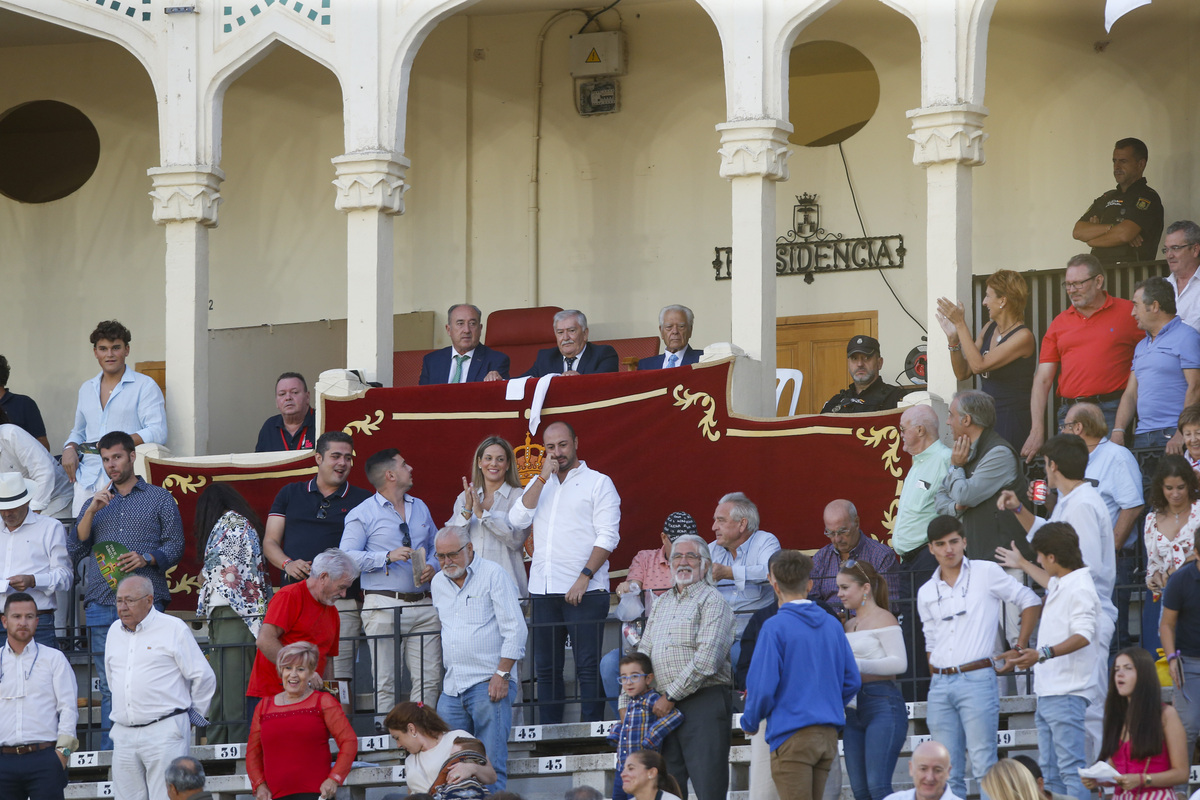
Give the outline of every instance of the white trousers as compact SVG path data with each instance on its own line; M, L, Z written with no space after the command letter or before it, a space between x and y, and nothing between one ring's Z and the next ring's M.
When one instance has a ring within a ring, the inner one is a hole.
M384 596L367 594L364 600L362 615L362 628L368 638L376 690L376 713L387 714L395 703L396 674L394 637L401 636L400 650L412 684L408 700L436 707L442 682L442 654L439 617L429 598L413 603ZM399 629L395 629L398 615Z
M144 727L130 728L114 722L112 726L113 753L112 770L114 796L123 800L168 800L165 772L174 758L189 754L190 723L186 712Z

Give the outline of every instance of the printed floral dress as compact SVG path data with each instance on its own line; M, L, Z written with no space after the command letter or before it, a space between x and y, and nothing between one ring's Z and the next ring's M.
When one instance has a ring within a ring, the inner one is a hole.
M197 613L206 618L216 605L227 605L245 621L252 635L257 636L271 594L260 541L257 532L245 517L233 511L228 511L218 521L210 533L204 553Z

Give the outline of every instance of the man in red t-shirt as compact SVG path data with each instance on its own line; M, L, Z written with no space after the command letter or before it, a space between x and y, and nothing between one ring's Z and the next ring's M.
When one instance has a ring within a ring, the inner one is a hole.
M327 661L338 654L338 640L340 631L339 614L333 602L344 595L358 575L358 569L347 554L335 547L318 554L313 560L310 575L306 580L283 587L271 600L256 642L258 650L250 678L247 695L254 698L269 697L283 690L275 662L278 652L283 646L299 641L309 641L317 647L319 655L314 688L320 688L322 675L332 679L332 661Z
M1104 290L1105 276L1099 260L1093 255L1081 254L1071 258L1067 264L1065 288L1072 305L1055 317L1044 334L1031 396L1032 429L1021 451L1027 462L1032 460L1046 440L1045 413L1048 397L1061 364L1062 372L1058 382L1058 394L1062 401L1057 416L1060 428L1069 407L1078 402L1090 402L1100 407L1110 430L1114 430L1117 408L1129 377L1135 347L1143 336L1132 316L1132 301L1110 295Z

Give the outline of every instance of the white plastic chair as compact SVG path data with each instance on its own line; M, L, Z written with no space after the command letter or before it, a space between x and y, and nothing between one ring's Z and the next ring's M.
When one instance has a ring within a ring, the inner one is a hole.
M780 401L787 385L794 382L789 408L785 416L795 416L804 376L800 370L780 368L776 370L777 382L775 395L776 399L776 409L778 410Z

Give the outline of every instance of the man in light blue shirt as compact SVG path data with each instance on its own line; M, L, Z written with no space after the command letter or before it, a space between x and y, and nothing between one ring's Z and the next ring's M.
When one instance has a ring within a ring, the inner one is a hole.
M409 700L436 705L441 686L442 652L439 620L430 598L430 582L438 567L432 557L437 528L425 503L407 494L413 484L413 469L393 447L369 456L365 468L366 476L378 492L355 507L346 516L340 546L359 567L363 593L362 628L368 639L376 682L376 712L387 713L394 706L396 678L395 657L401 651L412 683ZM414 566L424 563L419 573L414 576Z
M1182 436L1177 429L1178 417L1182 410L1200 400L1200 334L1177 317L1174 290L1164 278L1154 277L1138 283L1133 294L1133 314L1139 328L1146 332L1146 337L1136 345L1129 379L1120 402L1111 438L1116 444L1128 444L1130 440L1125 433L1136 411L1138 422L1132 448L1165 448L1167 453L1180 454L1183 450ZM1153 474L1150 468L1143 474Z
M731 663L736 664L740 649L740 638L753 612L777 601L768 580L768 561L773 554L781 549L778 539L773 534L759 529L759 513L756 505L742 492L733 492L722 497L714 513L713 531L716 539L708 545L712 563L712 575L718 590L729 603L735 615L735 639L731 653Z
M475 555L467 530L448 526L435 535L436 558L443 568L432 580L433 601L443 625L442 644L447 666L443 690L436 709L451 729L464 729L482 741L496 773L496 783L488 788L492 793L505 789L507 776L507 741L512 722L512 706L518 687L512 668L524 655L527 630L514 581L498 564Z
M96 490L98 482L104 479L104 470L95 445L105 433L123 431L131 435L136 445L150 442L164 444L168 435L163 394L154 380L133 370L125 364L130 350L131 332L117 320L101 321L90 336L94 354L101 368L101 373L82 384L79 390L74 425L64 445L62 464L74 486L73 514L77 515Z

